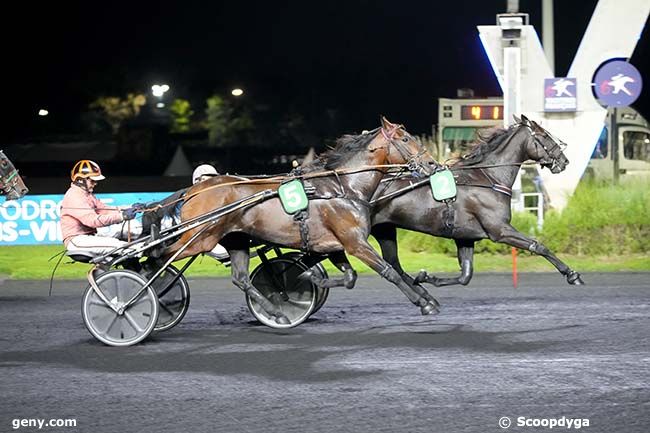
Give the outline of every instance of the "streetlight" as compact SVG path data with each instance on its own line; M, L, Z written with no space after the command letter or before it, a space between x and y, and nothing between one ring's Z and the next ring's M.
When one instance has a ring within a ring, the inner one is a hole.
M163 102L162 102L164 95L170 88L170 86L166 84L158 85L160 84L155 84L151 87L152 93L153 95L158 98L158 102L156 104L156 108L161 109L165 107L165 103Z
M169 86L165 84L161 85L156 84L151 87L153 95L157 97L162 98L165 92L167 92L170 88Z
M40 116L47 116L49 113L49 111L45 109L39 109L38 114Z
M231 92L232 95L237 97L243 95L244 91L240 88L234 88Z

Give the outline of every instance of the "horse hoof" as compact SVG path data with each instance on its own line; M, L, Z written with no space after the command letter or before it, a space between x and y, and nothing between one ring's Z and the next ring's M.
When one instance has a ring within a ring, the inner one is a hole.
M424 315L438 314L440 312L439 311L435 304L434 304L430 302L421 307L421 314Z
M435 298L429 293L425 291L422 295L423 298L430 303L434 304L436 307L436 308L440 307L440 303L438 302L436 298Z
M414 279L414 284L418 284L427 280L428 275L426 271L425 270L421 270Z
M569 284L574 285L583 285L585 284L583 280L581 278L580 274L574 271L567 275L567 280Z
M291 323L287 317L283 315L279 316L276 316L275 321L278 325L290 325Z
M437 307L435 308L439 308L440 307L440 303L434 297L430 296L427 299Z

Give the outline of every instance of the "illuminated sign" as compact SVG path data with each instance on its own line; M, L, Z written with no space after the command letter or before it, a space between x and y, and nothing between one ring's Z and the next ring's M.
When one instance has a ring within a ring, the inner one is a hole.
M544 79L544 111L549 112L575 112L577 109L577 82L576 78L559 77L559 78Z
M461 105L461 120L496 120L503 119L503 105Z

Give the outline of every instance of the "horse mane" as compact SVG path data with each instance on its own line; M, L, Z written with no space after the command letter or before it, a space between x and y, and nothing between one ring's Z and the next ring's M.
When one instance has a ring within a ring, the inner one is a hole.
M319 155L310 163L301 168L306 172L324 169L329 170L338 168L344 163L348 161L351 156L366 148L371 141L375 138L379 131L379 129L357 135L344 135L338 138L334 147Z
M510 128L505 128L497 127L482 129L477 132L478 139L470 147L468 153L452 161L449 165L471 165L481 163L486 157L488 155L493 152L506 142L515 128L511 126ZM516 124L512 126L517 126L520 124Z

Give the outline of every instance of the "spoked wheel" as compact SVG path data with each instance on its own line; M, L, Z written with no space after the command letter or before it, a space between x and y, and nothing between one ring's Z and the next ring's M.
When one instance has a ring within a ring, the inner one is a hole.
M169 283L181 272L175 267L170 264L165 270L152 284L158 298L159 308L159 316L154 331L165 331L170 329L177 325L183 318L189 308L190 300L190 295L189 284L183 275L180 275L176 281L169 287ZM151 278L156 271L154 270L148 270L144 272L147 279Z
M246 294L246 299L249 310L264 325L274 328L288 328L296 326L305 321L312 313L317 303L317 287L305 278L297 278L308 269L304 264L291 258L279 256L269 260L256 267L251 274L251 282L260 293L280 308L281 312L289 319L290 324L279 324L262 309L257 302Z
M158 301L154 290L150 287L130 306L124 310L123 314L119 314L103 301L91 286L87 287L82 300L82 318L89 332L100 341L111 346L130 346L138 343L147 337L153 330L157 322L159 311ZM136 272L121 269L105 272L96 278L97 285L109 302L119 308L123 306L146 284L145 278Z
M329 288L321 288L316 286L316 296L317 300L316 305L314 309L310 315L314 314L322 308L328 297L329 293ZM317 276L324 279L328 279L328 275L323 265L319 262L311 268ZM294 260L300 260L305 253L294 251L283 254L282 257L290 258Z

